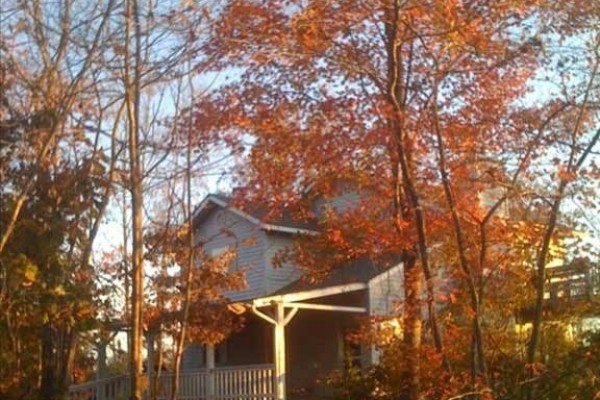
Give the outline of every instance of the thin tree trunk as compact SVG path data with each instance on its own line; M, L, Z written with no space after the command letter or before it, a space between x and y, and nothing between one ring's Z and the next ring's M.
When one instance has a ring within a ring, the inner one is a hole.
M49 322L41 327L41 341L42 351L41 355L42 369L40 392L40 400L55 400L56 385L57 381L55 374L56 368L54 356L54 352L55 348L54 343L54 328Z
M420 399L420 381L419 377L420 363L420 356L419 351L421 347L422 329L421 301L423 273L416 263L416 258L407 254L403 257L404 269L405 304L404 315L404 342L408 350L405 356L407 361L406 381L407 385L404 398L408 400Z
M534 316L532 327L532 331L527 351L528 376L530 379L534 377L534 370L533 366L535 362L538 346L543 318L543 308L545 288L545 273L548 255L557 220L564 191L567 185L567 181L562 181L559 186L557 196L554 201L551 208L549 221L546 228L541 248L538 254L536 264L536 275L535 288L536 296ZM527 390L527 398L532 400L534 391L531 384Z
M121 215L122 219L122 233L123 237L122 258L122 262L124 293L124 321L131 321L131 274L128 250L129 238L127 226L128 226L127 207L126 191L123 191L121 201L122 211ZM126 335L127 353L131 355L131 331L127 328Z
M68 390L70 382L70 373L74 359L75 337L71 328L66 325L56 325L52 323L47 323L41 329L41 341L42 351L41 356L42 370L40 388L40 400L65 400L68 396Z
M171 400L176 400L179 387L179 379L182 355L183 355L190 309L192 298L192 289L195 267L195 239L193 221L192 199L191 195L192 189L192 181L191 177L192 171L192 154L193 150L191 136L191 132L189 132L188 137L186 160L185 182L186 192L184 208L188 227L188 258L183 307L181 321L181 327L177 344L175 359L175 369L174 380L172 385ZM193 89L192 91L192 100L193 98Z
M162 373L163 361L164 361L162 337L162 322L158 328L156 336L157 336L156 344L157 348L157 352L156 369L152 374L153 378L152 384L152 390L151 392L153 400L156 400L158 395L159 385ZM158 305L159 309L162 309L162 301L158 300Z
M467 285L469 290L471 311L473 312L472 322L473 324L472 333L473 349L474 353L472 369L472 384L475 385L476 375L480 374L487 386L488 380L487 369L484 352L483 334L481 324L481 315L479 297L477 289L473 270L467 258L465 240L462 228L456 207L456 202L452 190L449 175L447 170L445 149L438 118L437 101L437 83L434 87L433 106L434 130L437 141L438 161L446 201L451 213L452 221L459 258L460 265L467 278Z
M143 197L140 147L139 138L140 104L141 56L141 31L138 4L137 0L128 0L126 14L126 37L127 49L125 57L125 87L126 105L128 118L130 177L129 188L131 195L132 223L132 249L131 260L132 268L131 335L130 364L131 396L132 400L142 400L143 394L142 357L143 333L142 320L143 302ZM129 42L131 38L133 24L134 56L133 77L130 64Z
M393 108L394 115L389 118L389 125L394 145L394 153L397 158L396 173L397 187L401 181L401 191L405 198L401 206L396 198L396 209L404 214L403 218L411 219L417 233L418 242L415 250L418 255L421 271L413 256L404 257L406 309L405 324L406 328L405 341L409 347L409 351L416 356L409 361L409 399L418 399L420 395L418 378L419 364L418 354L420 350L422 329L421 314L422 280L424 275L426 281L428 314L436 349L442 356L444 366L448 371L450 367L444 352L435 306L435 288L428 256L428 245L425 214L421 204L413 178L414 162L410 140L403 126L403 111L406 105L407 93L406 83L410 80L410 59L406 69L402 59L402 41L399 30L400 20L400 3L395 0L386 8L385 34L386 32L388 62L387 69L387 95ZM400 190L396 188L396 196L399 196Z
M551 208L542 243L536 259L536 277L535 286L536 296L534 316L532 326L532 331L527 350L527 363L529 367L528 376L533 377L533 366L535 362L543 319L543 308L546 274L546 266L552 240L556 227L562 201L566 189L570 181L568 177L563 177L560 181ZM586 161L594 148L600 140L600 127L594 133L584 150L576 161L576 148L575 144L581 128L585 110L600 65L600 57L596 57L590 80L587 86L580 110L571 134L572 141L571 152L566 171L567 175L576 174ZM527 392L528 399L534 399L533 385L529 385ZM595 49L597 55L600 47L600 42L598 42Z

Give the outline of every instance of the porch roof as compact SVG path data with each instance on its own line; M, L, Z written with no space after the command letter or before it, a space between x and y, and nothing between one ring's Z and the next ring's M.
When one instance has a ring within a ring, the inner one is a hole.
M346 285L360 283L367 284L371 279L387 270L388 269L377 264L370 258L366 257L362 257L345 266L333 269L327 273L325 279L313 282L303 278L297 280L285 286L272 294L271 296L288 294L303 291L309 291L342 285Z
M325 279L316 282L312 282L306 279L301 278L287 285L275 292L266 296L247 300L247 302L256 307L263 307L278 302L289 303L302 301L351 292L368 289L369 282L397 267L396 263L394 267L385 267L380 264L376 264L373 260L367 257L358 259L346 266L332 270Z

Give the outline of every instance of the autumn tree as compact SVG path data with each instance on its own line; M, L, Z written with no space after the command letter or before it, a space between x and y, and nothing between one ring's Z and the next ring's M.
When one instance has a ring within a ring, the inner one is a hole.
M123 199L131 203L132 227L132 263L124 256L125 282L132 282L133 292L125 304L133 305L132 326L131 368L134 396L140 397L143 390L141 364L144 291L143 256L144 207L153 207L154 198L144 204L143 193L161 180L176 179L181 170L173 172L158 167L171 155L173 141L170 129L163 129L164 118L178 109L163 95L198 66L205 56L197 41L209 12L197 4L187 4L182 10L176 2L156 4L131 1L120 3L109 0L92 4L76 1L64 1L56 5L41 1L29 1L3 5L2 24L2 100L0 117L2 124L1 175L2 185L1 274L6 284L2 286L0 304L7 307L5 328L15 340L5 354L7 390L18 387L36 389L36 385L23 385L25 381L36 382L36 360L44 359L42 386L44 393L52 398L66 394L73 347L81 330L89 328L97 310L87 310L86 318L77 318L61 300L62 314L52 311L51 316L63 315L68 322L46 321L46 305L31 310L33 322L15 317L23 314L14 307L26 297L20 297L18 287L60 287L55 295L76 303L75 298L94 303L99 298L96 285L115 270L105 270L97 277L91 265L94 241L107 208L113 208L112 195L121 188L129 192ZM68 336L68 340L58 334L39 357L36 352L21 348L20 333L36 338L37 323L49 325ZM33 261L20 257L34 257L19 246L40 242L48 231L57 235L53 246ZM47 282L36 273L47 260L53 260L53 271L63 269L56 284ZM24 234L24 230L33 221L41 226L39 236ZM74 275L85 277L85 285L73 286ZM32 239L30 243L20 243L25 235ZM129 244L126 239L122 249L127 252ZM75 296L75 289L86 291ZM29 364L21 369L24 359Z
M94 62L98 56L105 26L114 6L112 2L81 10L82 14L80 19L72 15L74 8L70 0L61 5L59 13L51 13L42 1L5 4L3 8L2 59L3 85L10 85L15 91L3 92L3 117L7 124L29 124L31 129L36 131L37 143L28 150L28 154L19 154L20 157L33 159L34 166L19 193L15 193L15 203L0 240L0 252L4 249L14 229L29 192L35 185L37 174L47 161L50 152L67 123L84 103L80 96L90 84ZM81 47L81 41L90 41L90 47ZM17 95L11 98L6 97L10 92ZM23 46L31 45L29 53Z
M157 16L148 16L143 33L153 37L152 45L158 46L169 40L172 47L163 51L143 49L145 57L136 64L128 51L125 24L116 23L115 15L124 15L124 5L110 0L93 4L66 0L57 6L39 0L3 5L2 42L2 154L2 225L0 247L2 255L2 276L10 276L16 266L7 261L20 254L14 249L20 245L10 238L33 218L47 230L54 224L57 241L54 255L47 254L43 257L62 257L66 266L62 279L68 281L80 267L92 287L96 278L90 269L94 242L106 209L110 206L116 183L122 183L130 168L122 168L124 160L137 160L133 173L138 195L142 189L140 159L156 163L155 159L146 155L131 158L123 149L127 132L137 132L143 141L146 124L135 123L144 115L138 105L141 90L169 79L182 72L174 69L185 51L192 50L173 40L175 36L187 38L186 24L173 25L179 18L171 6L155 9ZM50 374L56 372L61 376L43 375L44 393L52 398L66 392L69 370L49 364L43 369ZM59 224L49 211L32 215L28 207L44 207L40 204L50 200L37 189L47 191L58 204L48 203L47 207L54 207L66 221ZM11 303L15 288L2 287L1 306ZM70 354L56 347L56 354ZM133 152L143 148L134 142ZM73 189L68 198L62 191ZM137 222L141 205L138 197ZM22 385L21 377L12 383ZM140 79L142 61L144 78ZM71 349L70 340L63 344ZM21 386L35 389L37 385ZM130 121L128 130L124 121ZM27 329L36 329L32 324Z
M144 193L153 182L152 175L169 156L173 142L167 131L160 129L162 121L169 114L162 107L171 107L177 112L176 105L168 103L159 91L168 90L171 84L176 85L177 80L189 74L194 63L203 58L192 39L197 37L203 26L200 22L204 16L204 10L194 5L190 5L181 11L175 3L155 4L131 0L122 5L123 24L111 26L112 45L116 56L109 59L105 66L107 73L114 74L120 78L119 91L126 115L122 139L127 142L123 187L128 193L126 197L131 204L131 240L130 269L126 272L131 283L131 295L128 303L131 309L130 322L131 326L130 343L130 366L132 398L141 399L144 389L142 369L142 352L144 293L144 246L143 239L146 219Z
M220 342L231 332L241 326L242 319L229 312L224 292L244 288L243 271L229 271L229 266L235 256L231 251L213 258L205 252L204 246L215 238L198 238L196 232L195 207L208 186L208 178L219 173L230 155L225 151L216 156L219 146L209 137L195 131L192 122L194 118L193 107L182 107L185 103L193 105L196 96L201 97L207 89L203 82L195 82L192 75L181 76L171 88L173 96L173 114L167 118L162 129L170 141L167 157L154 173L148 175L148 181L160 195L154 198L154 209L145 236L146 258L153 267L147 272L150 279L148 310L145 324L156 328L158 340L164 334L173 339L172 359L166 360L159 355L159 361L168 363L174 371L170 397L176 399L178 395L181 363L186 346L190 343L215 344ZM152 395L156 395L159 371L154 377ZM202 90L196 93L196 83ZM160 351L164 346L158 342Z
M2 341L2 393L10 398L40 396L51 399L65 397L69 382L79 334L94 324L97 289L94 270L90 263L93 243L109 199L117 147L104 151L101 136L111 137L110 127L106 133L103 117L108 115L105 103L98 101L97 60L107 21L113 9L112 1L90 7L77 7L66 1L57 13L42 2L33 1L6 5L2 29L2 102L1 106L2 210L0 269L3 279L0 300L3 309L2 332L11 340Z
M389 262L399 255L404 265L403 343L400 393L406 398L443 397L466 392L475 397L501 392L488 358L500 350L497 339L508 331L493 327L521 305L505 305L501 314L496 313L506 294L517 295L524 304L535 300L537 310L527 360L519 360L522 368L535 362L549 246L560 234L556 229L567 186L597 178L597 167L590 158L598 141L597 79L597 5L576 9L565 3L528 2L493 4L487 2L381 1L362 4L333 1L286 2L266 1L231 1L215 21L209 49L219 57L215 70L229 72L232 79L199 104L198 129L217 135L234 148L247 145L247 163L237 172L245 191L245 200L267 205L273 216L290 207L299 220L313 218L312 199L337 196L344 185L364 194L358 205L345 212L330 211L321 219L322 234L303 240L287 255L314 274L324 276L329 268L341 267L350 260L367 255ZM577 73L564 66L569 58L565 41L581 46ZM559 181L549 200L539 189L548 187L547 175ZM423 345L422 298L427 306L427 341ZM539 92L540 78L560 90ZM522 250L534 248L536 271ZM438 381L439 374L449 377L444 385ZM524 374L515 384L527 386ZM533 275L537 284L533 288L527 281ZM434 360L424 368L423 358Z
M203 249L204 243L198 240L190 241L195 238L193 227L174 218L175 224L156 224L156 230L147 236L148 251L147 256L159 270L152 279L152 299L148 303L149 316L146 324L157 332L157 339L168 337L172 338L172 359L155 363L153 359L148 361L148 365L158 365L156 377L160 374L160 365L170 365L174 372L171 390L167 395L174 400L178 396L181 365L184 349L191 343L214 345L224 340L227 336L241 327L244 320L228 310L228 300L224 294L227 291L244 289L245 283L243 271L229 272L229 267L234 256L231 252L215 257L209 256ZM153 384L153 395L157 393L157 380Z

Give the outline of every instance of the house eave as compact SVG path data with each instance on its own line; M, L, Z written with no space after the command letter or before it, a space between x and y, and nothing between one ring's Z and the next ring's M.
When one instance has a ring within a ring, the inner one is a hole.
M268 232L277 232L291 234L315 235L319 233L313 230L288 226L266 223L255 217L235 207L231 206L226 202L212 195L208 195L204 201L199 205L193 215L193 219L196 219L200 214L203 211L207 208L209 203L212 203L220 207L229 211L247 221L259 227L259 228Z

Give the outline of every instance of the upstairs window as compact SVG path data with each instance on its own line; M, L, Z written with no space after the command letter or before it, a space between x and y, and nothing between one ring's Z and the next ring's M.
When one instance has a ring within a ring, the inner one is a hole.
M217 247L209 250L209 255L213 260L217 266L221 266L223 269L231 272L237 270L238 266L237 253L235 248L228 246L224 246L220 247Z

